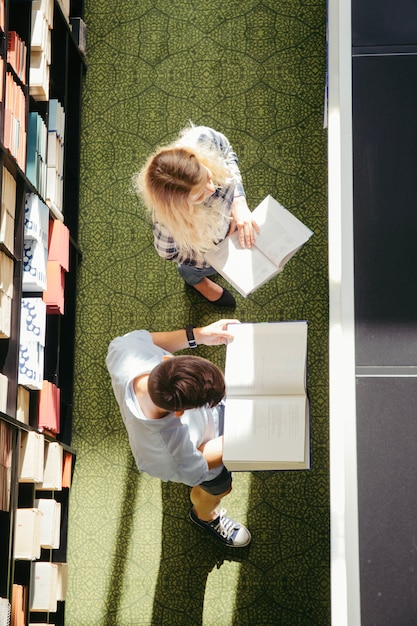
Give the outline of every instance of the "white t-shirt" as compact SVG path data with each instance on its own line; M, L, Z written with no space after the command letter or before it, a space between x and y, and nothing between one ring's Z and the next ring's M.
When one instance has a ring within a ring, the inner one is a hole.
M106 364L111 377L114 392L128 435L130 444L138 469L162 480L182 483L192 486L213 479L222 472L223 464L209 471L205 458L197 448L203 443L220 435L220 413L223 409L222 405L212 408L204 407L188 410L178 419L172 412L160 419L149 419L142 412L133 390L133 381L136 377L149 372L161 361L163 356L170 353L155 345L149 332L145 330L137 330L115 339L110 343L106 360Z

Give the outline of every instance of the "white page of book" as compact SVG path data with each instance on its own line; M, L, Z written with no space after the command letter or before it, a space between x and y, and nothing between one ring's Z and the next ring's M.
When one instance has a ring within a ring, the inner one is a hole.
M246 460L245 462L269 461L286 462L303 462L305 455L305 442L307 397L296 397L282 396L278 398L274 397L260 398L227 398L225 412L224 439L224 449L223 456L225 460L234 461Z
M275 265L279 266L284 259L290 254L294 254L312 235L312 231L280 204L272 196L267 196L258 206L253 212L253 216L260 228L260 232L256 237L256 245Z
M234 340L227 344L225 370L227 397L241 395L288 395L305 394L305 380L307 349L307 322L283 322L281 323L252 323L232 324L228 325L228 329L234 336Z
M209 251L206 255L207 261L221 273L224 273L229 281L242 295L246 295L266 281L275 274L278 270L277 266L273 263L259 250L256 247L251 249L246 248L242 249L240 245L237 232L235 232L214 249Z

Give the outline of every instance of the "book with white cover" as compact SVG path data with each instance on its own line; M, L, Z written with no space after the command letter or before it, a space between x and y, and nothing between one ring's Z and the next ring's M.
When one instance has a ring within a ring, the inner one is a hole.
M43 480L44 472L44 448L45 442L44 435L33 431L23 432L21 434L18 476L19 482L38 482Z
M44 498L35 499L35 507L42 512L43 515L41 520L40 537L40 543L42 548L57 549L60 547L60 533L61 511L61 503L56 501L55 499Z
M268 195L251 214L260 228L260 233L256 235L254 248L241 248L237 231L226 238L213 249L205 254L206 261L234 287L242 296L246 297L268 281L282 271L285 265L290 259L312 236L313 232L272 197Z
M234 336L234 340L227 345L225 370L226 390L227 397L225 406L223 463L230 470L297 470L310 468L310 439L309 402L307 392L307 321L302 321L286 322L229 324L228 329Z
M62 490L63 455L63 447L57 442L51 442L45 441L44 470L42 482L36 483L36 490Z
M20 508L16 510L15 522L14 553L14 559L34 560L39 558L41 553L41 534L42 512L35 508Z
M58 567L56 563L38 561L32 562L31 571L30 600L29 607L30 611L51 612L57 612L58 579Z

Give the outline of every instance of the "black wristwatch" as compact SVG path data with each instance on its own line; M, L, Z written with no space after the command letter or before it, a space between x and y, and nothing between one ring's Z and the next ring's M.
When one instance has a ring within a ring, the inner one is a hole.
M194 327L191 325L189 325L185 327L188 343L190 348L197 348L197 342L196 342L193 330Z

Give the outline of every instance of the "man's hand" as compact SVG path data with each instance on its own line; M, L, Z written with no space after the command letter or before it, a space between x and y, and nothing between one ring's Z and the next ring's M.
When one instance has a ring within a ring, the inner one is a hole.
M255 242L255 232L259 234L260 230L258 225L255 220L252 219L252 214L248 207L246 200L244 196L238 196L234 199L231 210L232 220L228 233L229 235L238 230L239 240L240 246L243 248L252 248Z
M222 319L207 326L198 328L194 328L194 334L197 344L212 345L217 345L226 344L229 342L233 341L233 335L226 330L227 324L240 323L238 319Z

